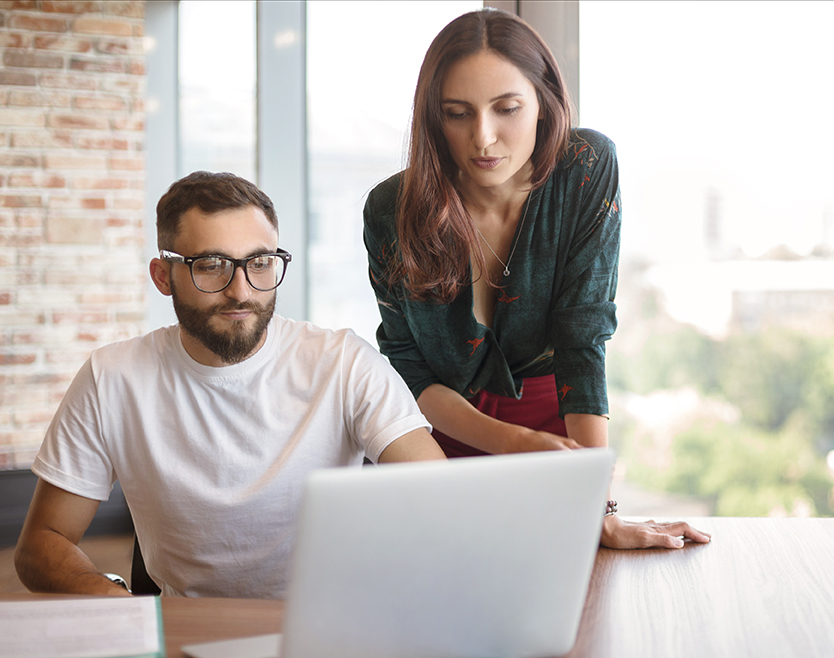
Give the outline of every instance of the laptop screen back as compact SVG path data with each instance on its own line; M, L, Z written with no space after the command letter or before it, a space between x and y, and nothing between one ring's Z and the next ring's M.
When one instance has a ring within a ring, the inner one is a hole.
M551 656L568 652L575 640L599 540L603 511L614 460L610 450L581 450L388 465L376 468L324 470L310 475L305 488L284 625L283 658L332 658L510 656Z

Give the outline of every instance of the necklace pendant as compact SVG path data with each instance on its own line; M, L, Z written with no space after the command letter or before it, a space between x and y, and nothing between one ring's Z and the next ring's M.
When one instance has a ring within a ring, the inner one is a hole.
M510 271L509 271L508 267L505 266L505 268L503 272L503 274L505 277L510 275Z

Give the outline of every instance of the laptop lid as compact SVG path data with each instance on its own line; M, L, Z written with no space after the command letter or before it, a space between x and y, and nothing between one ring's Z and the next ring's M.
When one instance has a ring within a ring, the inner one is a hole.
M391 464L376 468L323 470L313 473L306 481L285 616L282 654L283 658L358 658L525 657L560 655L570 650L576 637L599 540L606 496L614 462L612 451L605 449L582 450L457 459L446 462Z

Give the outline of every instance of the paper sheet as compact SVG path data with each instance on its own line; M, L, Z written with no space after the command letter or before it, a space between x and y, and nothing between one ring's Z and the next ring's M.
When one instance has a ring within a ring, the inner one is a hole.
M165 656L160 602L158 597L92 597L79 599L24 600L0 602L0 658L117 658L161 657Z

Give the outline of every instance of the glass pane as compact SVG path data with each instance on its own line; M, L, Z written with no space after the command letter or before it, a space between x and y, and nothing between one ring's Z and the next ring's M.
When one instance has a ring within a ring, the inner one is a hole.
M247 0L225 1L185 1L179 3L180 176L196 170L229 171L256 183L256 2Z
M450 21L460 14L482 7L482 2L339 2L319 1L307 3L308 129L310 168L310 313L312 322L329 327L350 327L374 345L379 316L367 273L367 258L362 239L362 208L368 192L378 183L403 168L404 148L414 91L422 59L433 37Z
M580 3L581 124L604 132L618 144L623 192L624 224L618 299L620 326L609 348L609 382L613 404L612 440L618 440L625 481L646 489L687 496L695 512L724 515L833 515L832 471L825 460L834 446L834 343L830 339L834 326L834 162L830 157L834 144L834 87L830 84L834 45L829 33L834 20L834 3L800 2L617 2Z

